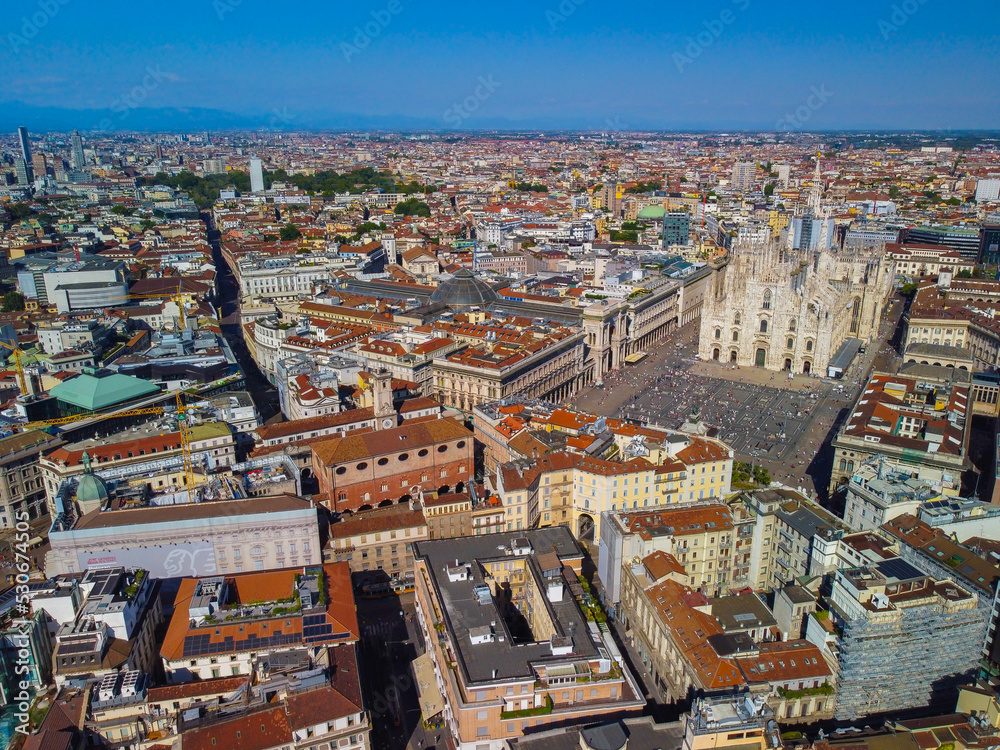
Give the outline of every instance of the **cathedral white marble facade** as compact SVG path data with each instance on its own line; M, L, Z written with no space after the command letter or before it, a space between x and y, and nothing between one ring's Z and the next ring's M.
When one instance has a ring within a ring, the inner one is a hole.
M776 243L745 245L732 250L728 263L717 269L703 303L699 347L699 358L780 371L826 375L827 365L846 339L857 338L867 345L876 335L893 282L891 262L886 258L884 248L855 251L794 251Z

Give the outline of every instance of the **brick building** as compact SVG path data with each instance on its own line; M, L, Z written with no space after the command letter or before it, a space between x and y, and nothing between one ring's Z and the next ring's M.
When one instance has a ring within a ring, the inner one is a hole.
M334 438L312 444L313 467L321 492L329 494L329 505L334 511L357 510L409 501L421 493L463 493L473 475L473 433L456 420L442 418L423 421L414 420L402 426Z

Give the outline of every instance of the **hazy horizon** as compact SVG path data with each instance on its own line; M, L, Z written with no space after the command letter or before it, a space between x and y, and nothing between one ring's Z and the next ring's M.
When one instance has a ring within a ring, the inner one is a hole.
M0 127L23 125L35 130L168 130L172 129L391 130L754 131L980 131L993 129L1000 113L997 35L991 32L1000 15L996 5L968 4L962 8L926 0L862 3L855 0L824 7L737 0L671 8L641 0L619 16L592 0L563 0L536 4L515 0L498 7L480 8L448 0L431 5L410 0L378 0L355 8L306 1L279 15L273 5L251 0L181 0L168 6L100 6L80 0L12 0L0 30Z

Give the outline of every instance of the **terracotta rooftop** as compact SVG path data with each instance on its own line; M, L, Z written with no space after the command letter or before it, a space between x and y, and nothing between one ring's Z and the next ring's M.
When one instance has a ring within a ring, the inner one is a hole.
M209 636L201 648L202 655L237 653L238 649L232 644L253 641L259 644L264 640L284 636L282 645L290 647L307 644L303 632L303 614L299 612L245 621L209 623L194 627L187 614L199 578L185 578L181 582L174 604L174 613L160 649L161 656L171 661L185 658L188 639L192 636ZM329 638L312 643L354 642L360 636L353 596L349 566L346 562L323 565L327 595L326 621L331 627ZM242 573L224 576L236 594L238 601L244 603L284 599L294 595L295 577L302 569L290 568L257 573ZM264 647L258 645L245 647L256 651Z
M332 438L312 444L313 457L326 466L397 452L404 449L412 449L434 445L452 440L464 439L470 441L474 434L458 421L448 418L443 418L416 422L411 421L402 426L390 429Z
M370 407L365 407L332 414L304 419L287 421L258 427L256 431L261 440L266 441L294 435L300 435L319 430L372 420L374 416L374 410Z

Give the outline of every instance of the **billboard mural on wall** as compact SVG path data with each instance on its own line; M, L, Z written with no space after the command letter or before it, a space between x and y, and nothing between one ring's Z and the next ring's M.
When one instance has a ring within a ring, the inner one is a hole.
M82 553L78 555L80 569L103 569L116 567L145 568L153 578L198 577L218 574L213 543L205 541L157 546Z

